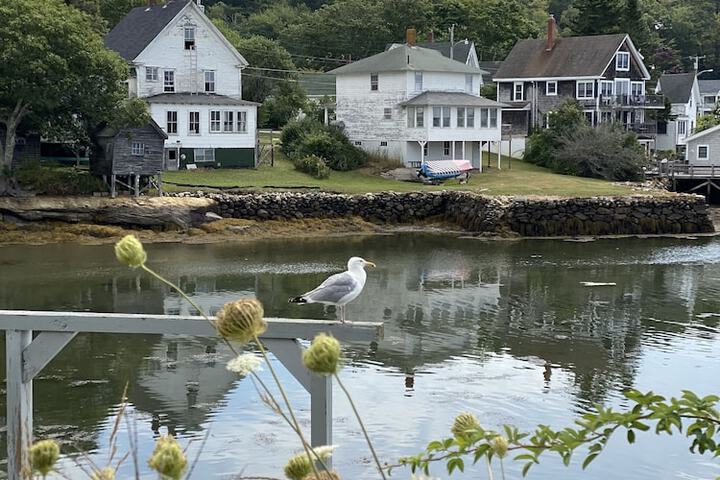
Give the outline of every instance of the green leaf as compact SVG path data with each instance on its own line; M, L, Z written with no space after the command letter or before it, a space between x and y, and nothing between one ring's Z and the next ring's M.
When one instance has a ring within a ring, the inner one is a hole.
M627 437L628 443L633 444L635 441L635 434L633 430L628 430L627 433Z
M527 474L529 470L533 465L533 462L529 462L525 464L522 469L522 475L524 478Z
M447 466L448 472L451 475L456 468L462 472L464 471L464 462L462 458L454 457L456 458L452 458L447 462Z
M586 467L599 455L597 454L589 454L585 459L582 464L582 469L586 469Z

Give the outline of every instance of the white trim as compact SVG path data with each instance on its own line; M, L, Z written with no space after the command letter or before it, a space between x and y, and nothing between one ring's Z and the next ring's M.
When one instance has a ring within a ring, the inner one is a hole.
M558 94L558 83L555 79L551 81L546 81L545 85L546 87L546 96L557 96ZM553 93L550 93L549 88L551 84L555 87Z
M524 101L525 97L525 87L524 82L520 81L515 81L517 82L513 82L512 91L512 101ZM520 98L518 99L516 94L517 92L516 86L520 86L522 87L521 92Z
M603 84L610 84L610 86L611 86L609 95L611 96L614 95L615 90L614 89L614 85L615 85L614 81L610 80L601 80L600 83L600 90L598 93L603 96L602 90L603 92Z
M625 35L625 37L616 50L608 62L606 66L603 70L603 74L610 66L615 60L615 56L622 46L627 41L630 48L630 53L635 57L643 75L643 80L650 80L651 77L649 72L644 64L644 58L639 52L632 41L629 35Z
M645 82L641 81L637 81L631 80L630 85L630 93L632 96L633 92L633 85L635 85L640 84L641 86L640 95L645 95L646 93L645 86Z
M710 148L708 144L699 144L698 146L697 144L696 158L698 161L705 160L709 160L710 156ZM706 156L704 157L700 157L700 149L703 147L707 148L706 149Z
M628 51L617 51L615 55L615 71L630 71L631 59L632 54ZM626 56L627 56L627 67L620 67L619 63L619 59Z
M694 140L710 133L712 133L720 130L720 125L716 125L718 126L715 126L697 133L690 136L685 139L686 142Z
M576 82L576 99L582 99L584 100L591 99L595 98L595 81L589 80L579 80L577 81ZM582 82L584 84L589 83L593 84L592 85L592 93L590 96L586 96L580 97L579 94L579 86Z
M549 80L556 81L581 80L595 80L603 78L600 74L595 76L582 76L560 77L538 77L516 78L493 78L493 82L508 82L512 81L515 82L538 81L545 81Z

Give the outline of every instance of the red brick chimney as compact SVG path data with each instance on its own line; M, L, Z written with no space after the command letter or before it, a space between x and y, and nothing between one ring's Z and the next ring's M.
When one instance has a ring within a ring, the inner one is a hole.
M416 29L414 28L408 28L406 31L406 42L408 46L414 46L416 43Z
M547 45L546 50L551 51L555 44L557 37L557 24L554 15L550 14L547 23Z

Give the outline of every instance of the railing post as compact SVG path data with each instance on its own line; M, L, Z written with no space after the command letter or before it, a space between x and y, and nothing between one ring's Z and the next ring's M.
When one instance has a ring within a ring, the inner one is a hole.
M310 390L311 398L311 445L315 447L325 445L329 445L332 441L332 376L327 376L311 375L311 382Z
M23 471L29 468L29 449L32 443L33 417L33 385L32 380L23 382L23 351L32 341L32 330L6 330L6 374L7 432L8 480L21 480L23 476Z

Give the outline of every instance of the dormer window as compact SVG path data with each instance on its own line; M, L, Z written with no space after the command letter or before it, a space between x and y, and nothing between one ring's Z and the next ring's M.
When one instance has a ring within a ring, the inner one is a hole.
M186 26L184 29L184 50L195 50L195 33L196 31L194 26Z
M616 58L616 71L630 71L630 53L621 51L617 53Z

